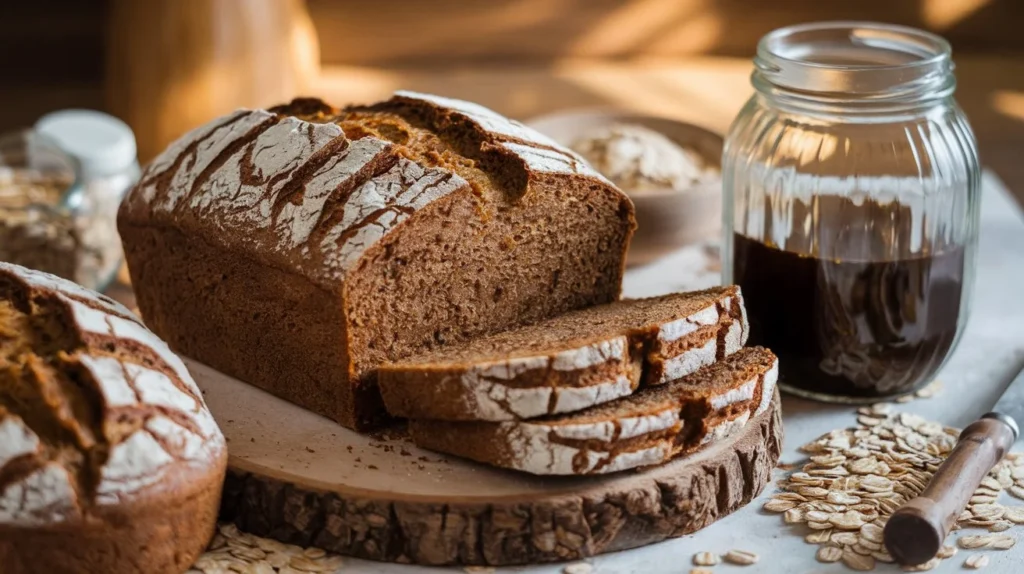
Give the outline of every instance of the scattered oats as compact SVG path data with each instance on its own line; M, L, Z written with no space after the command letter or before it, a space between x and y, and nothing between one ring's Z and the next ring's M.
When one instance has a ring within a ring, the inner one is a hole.
M986 476L981 480L980 486L996 491L1002 490L1004 488L997 479L991 476Z
M1011 475L1012 479L1017 480L1024 480L1024 466L1014 466L1011 471Z
M885 421L881 418L876 418L871 416L865 415L861 415L857 417L857 422L862 425L870 427L872 426L876 426Z
M829 521L831 514L828 512L817 510L811 510L805 514L806 520L810 522L825 522Z
M861 537L866 540L875 543L881 543L883 540L883 529L873 524L865 524L861 527L860 532Z
M993 548L1004 550L1012 548L1015 544L1016 540L1011 535L998 534L994 535L990 535L995 537L990 545Z
M765 504L765 510L784 513L786 523L805 523L813 530L805 536L805 542L822 545L817 551L820 562L842 561L853 570L871 570L876 562L892 563L893 559L883 545L883 531L888 519L896 509L925 490L937 470L954 448L960 431L909 413L894 413L890 403L858 408L860 427L832 431L799 448L810 457L797 472L779 483L782 491ZM973 536L962 536L957 542L961 548L1007 549L1015 545L1014 537L999 533L1009 530L1017 523L1024 524L1024 506L1005 506L997 502L1005 490L1024 500L1024 453L1009 453L982 481L966 509L952 526L953 530L969 527L989 528L989 533ZM932 561L908 570L917 571L930 570L957 552L956 546L945 546Z
M311 572L315 573L324 572L329 572L330 568L323 563L314 558L310 558L302 555L291 557L289 564L290 568L304 572Z
M798 508L794 508L789 510L785 511L784 516L784 521L788 524L793 524L798 523L805 522L804 513L802 509Z
M230 552L232 555L241 559L251 561L249 562L261 561L267 556L266 552L258 548L248 547L242 548L231 548Z
M964 549L976 549L989 547L992 543L995 535L990 534L986 535L974 535L961 537L958 541L959 546Z
M827 501L834 504L845 505L859 504L863 500L859 497L849 493L841 491L830 491L826 498Z
M496 572L496 570L494 567L484 566L467 566L462 569L468 574L492 574Z
M842 562L850 569L858 571L869 571L874 569L875 565L875 559L871 556L866 556L855 552L850 549L844 549L842 552Z
M1002 490L1003 489L1010 488L1015 483L1012 474L1012 467L1004 460L996 472L996 476Z
M831 542L844 546L851 546L855 544L859 541L859 535L853 532L839 532L832 535Z
M840 529L851 530L860 529L867 521L865 515L857 511L848 511L843 513L832 515L829 520L832 525Z
M914 566L903 566L902 570L910 572L920 572L927 571L931 570L941 563L941 558L935 557L922 564Z
M895 401L896 403L903 404L908 403L915 400L915 396L912 394L906 395L896 398Z
M867 550L867 554L880 551L883 549L883 545L880 541L878 543L866 540L862 538L855 546L856 547L858 546Z
M1005 507L999 504L981 504L979 505L973 505L969 511L977 518L989 520L997 520L1005 515Z
M281 553L275 553L268 556L265 561L273 567L278 568L282 568L287 567L291 559L289 555Z
M941 424L934 422L927 422L916 427L917 432L927 437L937 436L944 432L944 428Z
M978 554L967 557L964 563L964 567L971 569L979 569L983 568L989 564L989 556L982 554Z
M982 495L976 495L972 496L969 502L972 505L982 505L995 503L998 497L987 494Z
M964 549L987 548L996 548L1003 550L1012 548L1017 541L1014 537L1006 534L979 534L974 536L964 536L956 542Z
M708 568L694 568L696 569L691 569L689 574L714 574L713 570L712 570Z
M820 467L833 467L841 464L846 461L846 456L836 453L829 453L810 457L810 460L816 465Z
M744 566L754 564L759 560L759 556L756 554L748 551L740 550L731 550L723 556L724 560L732 564Z
M1002 532L1008 530L1013 527L1013 523L1009 521L1004 520L1000 520L989 526L989 530L992 532Z
M850 547L849 547L852 551L865 556L870 556L874 552L880 550L880 545L876 545L875 544L876 548L870 548L864 545L862 540L856 544Z
M798 503L792 500L772 499L764 503L763 509L770 512L783 513L796 507Z
M316 560L325 557L327 554L327 552L319 548L310 547L306 549L301 553L308 558Z
M693 564L699 566L714 566L720 563L719 555L709 552L701 552L693 555Z
M566 566L562 569L563 574L589 574L594 570L591 564L584 562L577 562L579 563L570 564Z
M943 545L937 553L937 557L941 559L946 559L950 558L956 554L958 550L955 546Z
M797 492L805 496L813 498L822 498L827 496L828 490L824 488L816 486L802 486L798 488Z
M823 530L815 530L805 536L805 542L813 544L823 544L829 542L833 532L832 528Z
M879 493L879 494L892 492L893 488L893 484L891 480L882 476L872 475L867 475L861 479L860 485L862 489L869 493Z
M878 471L880 464L873 456L868 458L862 458L851 461L847 466L849 471L855 474L865 474L863 475L879 474Z
M1015 524L1024 524L1024 506L1007 506L1003 515L1004 519Z
M879 550L881 551L872 552L871 556L876 559L876 561L887 563L892 563L896 560L885 550Z
M837 562L843 558L843 551L841 548L834 546L822 546L817 552L816 557L819 562L828 563L832 563Z

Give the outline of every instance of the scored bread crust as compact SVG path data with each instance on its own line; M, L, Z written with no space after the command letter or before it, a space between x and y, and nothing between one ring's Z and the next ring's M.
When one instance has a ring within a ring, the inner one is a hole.
M413 441L419 446L497 466L540 475L573 475L602 474L663 463L677 456L689 453L734 435L770 405L778 375L777 358L769 351L759 347L743 349L724 359L668 384L642 390L629 397L572 414L531 420L495 422L412 420L408 424Z
M384 415L373 371L383 362L568 311L618 299L627 247L635 224L630 199L570 151L525 126L473 103L400 91L391 100L366 107L338 110L318 100L300 100L268 110L241 110L191 131L158 156L122 203L118 224L140 309L149 326L179 352L355 429L375 426Z
M214 529L227 456L226 442L183 362L127 309L106 297L47 274L0 262L0 559L5 573L83 571L118 573L185 570L202 551Z
M514 420L574 412L632 394L644 380L651 386L684 376L738 351L746 341L748 330L739 287L729 286L688 293L680 293L583 309L535 324L383 366L378 370L380 387L386 408L393 416L440 420L493 421ZM548 334L551 340L538 343L539 335Z

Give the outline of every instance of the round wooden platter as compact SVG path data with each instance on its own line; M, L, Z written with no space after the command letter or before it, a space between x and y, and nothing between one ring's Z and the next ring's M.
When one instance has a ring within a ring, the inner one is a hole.
M222 508L224 517L245 531L284 542L375 560L430 565L506 565L568 560L649 544L694 532L747 504L767 483L781 451L782 427L777 394L769 411L750 421L740 434L693 455L652 469L589 477L539 477L497 469L415 448L398 428L369 435L361 435L193 361L187 361L229 443L230 461Z

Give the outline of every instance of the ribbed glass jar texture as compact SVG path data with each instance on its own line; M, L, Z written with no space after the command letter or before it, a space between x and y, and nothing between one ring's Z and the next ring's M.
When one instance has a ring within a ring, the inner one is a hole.
M723 156L724 213L723 280L741 285L751 322L751 343L769 347L780 356L781 387L797 394L828 401L866 402L913 392L931 380L955 346L966 321L973 278L980 200L980 168L975 140L964 114L953 99L955 84L950 46L937 36L909 28L869 23L836 22L796 26L775 31L760 41L752 79L756 91L731 127Z

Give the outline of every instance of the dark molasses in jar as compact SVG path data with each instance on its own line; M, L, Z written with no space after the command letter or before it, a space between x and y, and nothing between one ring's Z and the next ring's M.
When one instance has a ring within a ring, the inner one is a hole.
M733 279L743 289L751 326L750 343L769 347L780 357L780 374L787 387L813 395L845 396L851 398L879 398L908 393L931 379L945 360L958 334L965 267L964 247L951 246L940 252L896 253L894 258L878 258L878 253L891 253L893 249L880 249L886 238L871 232L876 226L858 225L859 238L839 232L851 254L843 259L793 251L739 234L733 236ZM887 209L871 201L856 207L849 199L821 197L817 209L841 211L853 219L880 218L887 223L899 218L899 209Z
M930 382L954 350L969 313L980 215L980 166L976 143L967 119L953 97L956 86L950 46L944 39L918 29L867 22L825 22L798 25L774 31L759 42L752 80L755 92L729 129L723 153L723 282L741 285L750 318L752 343L767 346L779 356L781 389L806 397L833 402L870 402L912 393Z

